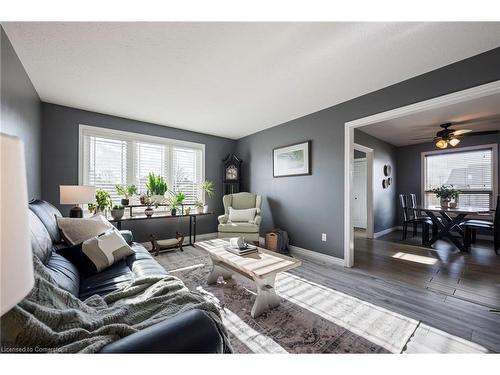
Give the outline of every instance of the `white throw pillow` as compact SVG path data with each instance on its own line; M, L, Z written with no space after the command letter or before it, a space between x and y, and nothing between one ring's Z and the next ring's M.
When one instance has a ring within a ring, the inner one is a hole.
M254 220L255 218L256 212L256 208L244 209L240 209L238 210L231 207L228 208L229 214L229 220L232 222L249 222Z
M56 217L57 223L63 238L69 245L75 245L83 242L91 238L99 235L114 227L108 220L101 215L97 215L90 218L76 218Z
M94 265L98 273L99 272L109 267L118 261L130 255L134 254L134 252L119 232L115 229L111 229L105 233L87 240L82 243L82 251Z

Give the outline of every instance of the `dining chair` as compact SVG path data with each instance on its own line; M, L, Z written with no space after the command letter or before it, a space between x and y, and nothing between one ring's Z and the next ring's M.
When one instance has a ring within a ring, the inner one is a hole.
M418 225L422 225L422 245L426 245L428 241L429 237L429 227L432 226L432 220L427 217L419 217L415 215L413 207L408 207L408 200L411 200L411 197L408 197L404 194L400 194L399 199L403 214L403 240L406 240L407 236L408 229L408 225L413 225L413 237L417 234L416 230Z
M467 220L463 223L461 225L464 230L464 244L467 249L470 249L471 244L475 242L477 230L481 230L491 232L493 232L494 240L494 251L498 256L498 250L500 247L500 195L498 195L496 205L494 217L494 221L486 220L479 220L473 219Z
M410 195L409 193L410 206L413 216L412 218L419 220L428 222L432 227L432 234L433 236L437 233L438 229L437 224L436 226L428 216L420 215L419 214L419 210L417 210L417 205L418 207L417 201L416 194L412 193ZM417 231L417 225L418 224L414 223L413 231L413 235L415 236ZM438 219L440 221L441 221L439 217Z

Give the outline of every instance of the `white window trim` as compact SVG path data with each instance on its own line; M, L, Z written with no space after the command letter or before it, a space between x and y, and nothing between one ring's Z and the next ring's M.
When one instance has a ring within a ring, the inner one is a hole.
M451 149L441 150L425 151L421 152L421 201L423 205L425 201L425 182L426 178L425 157L429 155L443 154L450 153L457 153L477 150L488 149L492 149L492 169L493 185L492 200L491 204L495 205L497 194L498 196L498 146L495 142L494 144L487 144L463 147Z
M84 162L86 153L89 150L84 150L85 143L84 140L85 136L96 136L114 138L121 140L133 142L139 141L143 142L160 144L168 147L169 151L165 153L167 167L171 159L172 146L177 147L183 147L200 150L201 164L201 181L205 181L205 144L155 136L148 135L132 132L79 124L79 145L78 168L78 182L81 186L84 182L84 170L86 167ZM127 180L131 176L135 176L135 158L133 154L136 149L133 147L131 153L127 153L127 157L132 156L132 163L128 159L127 168ZM173 186L173 176L170 167L165 175L169 186Z

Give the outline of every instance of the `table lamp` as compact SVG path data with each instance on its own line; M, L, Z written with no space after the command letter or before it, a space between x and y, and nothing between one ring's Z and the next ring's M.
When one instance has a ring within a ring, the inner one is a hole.
M2 315L11 309L25 297L33 287L34 279L30 232L28 199L24 149L24 145L18 138L5 135L0 133L0 226L1 230L0 243L1 282L0 287L0 314Z
M83 218L83 210L77 205L82 204L87 204L95 201L95 193L96 189L95 186L66 185L60 185L60 204L64 205L68 204L75 205L70 211L69 217L74 218Z

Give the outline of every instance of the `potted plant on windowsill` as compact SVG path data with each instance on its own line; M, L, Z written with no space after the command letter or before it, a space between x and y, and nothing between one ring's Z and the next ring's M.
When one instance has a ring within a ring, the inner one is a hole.
M165 194L168 190L168 186L164 179L161 175L155 175L154 173L150 172L146 183L146 187L150 196L152 202L156 204L160 204L165 202Z
M150 196L149 195L145 195L147 196L141 197L141 204L145 204L147 207L144 212L145 214L148 218L152 216L154 212L152 205L153 203ZM142 203L143 202L145 203Z
M214 181L206 180L202 182L201 187L202 191L208 195L210 199L211 198L212 198L215 192L215 186L213 182ZM207 213L208 211L208 204L204 204L203 207L203 213Z
M437 196L435 197L440 198L440 202L441 208L446 209L450 207L455 209L457 205L457 200L461 190L456 189L451 185L443 185L439 187L432 190L432 192ZM454 202L450 203L453 198Z
M172 216L176 216L178 207L181 206L186 196L183 192L180 192L176 193L172 192L172 196L168 199L168 204L171 210L171 214Z
M112 207L112 202L111 197L109 193L101 189L97 189L96 192L96 205L95 203L96 210L96 214L104 213L106 216L106 210Z
M125 185L119 184L115 186L118 195L123 197L125 198L121 199L121 204L125 206L130 204L129 203L129 198L134 196L137 192L137 187L134 185Z
M112 208L111 212L111 216L112 216L114 220L119 220L123 217L124 213L124 206L122 205L114 205Z
M195 205L196 209L196 213L198 214L202 214L203 212L204 203L202 201L198 200L197 200L194 205Z

